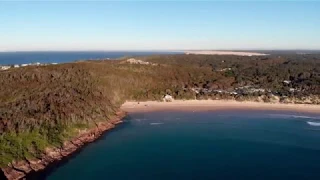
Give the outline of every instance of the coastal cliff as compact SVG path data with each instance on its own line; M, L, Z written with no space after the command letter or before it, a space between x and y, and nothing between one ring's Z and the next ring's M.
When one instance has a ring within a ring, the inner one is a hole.
M92 142L97 139L105 132L113 128L118 124L122 122L121 119L125 117L125 112L119 111L116 117L111 120L104 122L97 123L96 127L90 129L79 131L79 135L71 139L72 140L65 141L61 147L50 147L46 148L45 152L39 158L35 159L27 159L19 161L14 161L8 164L8 166L1 169L3 173L8 180L16 180L21 179L25 177L30 173L38 172L44 169L49 165L54 162L59 161L66 157L67 157L73 153L78 150L86 144Z

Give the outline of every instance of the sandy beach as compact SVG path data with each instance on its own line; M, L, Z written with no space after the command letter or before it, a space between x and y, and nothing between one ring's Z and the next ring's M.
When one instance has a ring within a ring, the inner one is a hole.
M250 101L240 102L232 100L176 100L172 102L144 101L146 102L125 102L121 107L122 110L129 112L142 112L146 111L169 110L190 110L194 111L209 110L225 110L232 109L253 110L271 110L294 111L299 112L320 113L320 105L298 104L283 104L277 103L271 104L273 103L249 102Z

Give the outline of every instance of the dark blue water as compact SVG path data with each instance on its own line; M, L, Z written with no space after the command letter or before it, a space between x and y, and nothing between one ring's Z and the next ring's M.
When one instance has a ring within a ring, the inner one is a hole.
M70 62L78 60L100 59L113 58L119 58L125 56L139 56L159 54L176 54L180 53L178 52L151 51L116 51L110 52L112 51L108 52L0 52L0 65L10 65L14 64L33 63L37 62L44 63L61 63Z
M48 176L49 180L73 179L82 180L92 179L143 180L171 180L238 179L294 179L298 180L305 179L320 179L320 127L310 126L305 122L310 121L320 121L320 115L312 115L266 111L221 111L217 112L159 112L137 113L129 115L124 123L95 142L86 147L76 156L65 164L54 171Z

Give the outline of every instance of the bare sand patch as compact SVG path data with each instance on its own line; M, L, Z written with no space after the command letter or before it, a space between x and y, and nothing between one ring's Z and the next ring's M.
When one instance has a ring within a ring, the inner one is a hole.
M265 56L269 54L267 54L255 52L246 52L230 51L186 51L183 53L188 54L192 54L209 55L228 55L245 56Z

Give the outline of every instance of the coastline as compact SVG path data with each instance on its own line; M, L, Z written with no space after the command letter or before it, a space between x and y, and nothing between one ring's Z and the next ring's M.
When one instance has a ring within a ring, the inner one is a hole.
M117 112L116 117L106 122L99 122L95 128L88 129L84 131L80 131L79 135L70 140L64 142L62 147L58 148L55 147L47 148L40 158L36 159L27 159L10 163L7 167L1 169L1 176L4 175L9 180L24 179L22 178L36 177L40 173L45 171L56 164L70 157L81 150L87 144L96 140L107 131L113 129L117 124L122 123L122 119L126 116L126 113L159 111L164 110L187 111L204 111L227 110L266 110L287 111L304 112L320 114L320 105L302 104L291 104L271 103L267 103L247 101L241 102L233 100L175 100L171 102L149 101L140 102L134 101L126 101L120 108L121 111Z
M117 124L122 123L122 119L126 116L126 112L122 111L118 111L116 114L116 117L106 122L101 122L97 123L95 128L92 128L84 131L80 131L79 135L63 143L63 146L59 148L53 147L47 148L40 158L36 159L27 159L10 163L7 167L0 169L1 173L9 180L15 180L28 178L30 176L37 176L37 173L41 173L54 164L59 162L73 155L86 145L98 139L102 135L106 132L114 128Z
M249 101L245 101L241 102L233 100L175 100L171 102L148 101L142 102L126 101L121 107L122 110L128 112L142 112L166 110L173 110L192 111L196 111L219 110L230 110L228 109L237 110L267 110L288 111L305 112L312 113L316 113L320 114L320 105L302 104L293 104L271 103L255 102Z
M99 122L95 128L88 129L84 131L80 131L79 135L70 140L64 142L62 147L58 148L55 147L47 148L40 158L36 159L27 159L10 163L7 167L1 168L0 177L3 176L9 180L23 179L28 178L37 177L60 162L64 161L78 152L87 144L96 140L107 131L113 129L117 124L122 123L122 119L126 116L126 113L159 111L164 110L187 111L198 111L233 110L266 110L289 111L315 113L320 114L320 105L302 104L291 104L271 103L267 103L247 101L241 102L233 100L175 100L171 102L149 101L140 102L134 101L127 101L120 107L121 111L117 112L116 117L106 122Z

